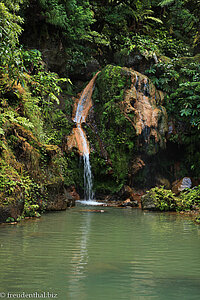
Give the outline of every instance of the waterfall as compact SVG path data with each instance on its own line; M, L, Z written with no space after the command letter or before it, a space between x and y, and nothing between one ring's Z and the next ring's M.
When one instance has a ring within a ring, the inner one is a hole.
M73 146L74 140L79 151L80 155L83 156L84 168L84 201L86 201L90 203L90 204L94 203L94 197L93 188L92 175L90 161L89 157L90 153L89 143L88 142L84 131L82 128L81 124L85 122L86 122L87 116L91 107L92 107L92 101L91 99L94 87L94 83L96 78L99 73L98 71L96 74L88 84L83 91L79 100L75 107L76 111L75 112L75 116L73 120L76 124L76 128L73 129L73 132L71 140L73 141L71 147Z
M89 154L85 154L83 155L84 165L84 196L85 200L93 201L94 197L93 191L93 187L92 176L90 163L89 158Z
M84 165L84 199L87 201L93 201L94 196L93 192L93 188L92 175L90 162L89 157L89 149L88 142L87 142L85 134L80 124L81 123L76 123L77 125L77 130L79 133L79 141L82 147L82 153Z

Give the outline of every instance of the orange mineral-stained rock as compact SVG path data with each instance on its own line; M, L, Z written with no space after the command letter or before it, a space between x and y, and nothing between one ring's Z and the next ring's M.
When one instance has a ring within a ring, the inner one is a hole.
M68 138L67 143L69 151L70 149L71 151L73 147L77 148L79 151L80 155L83 155L83 153L90 153L89 143L88 142L85 134L83 130L80 125L80 127L74 128L73 129L72 133ZM87 142L85 144L83 141L84 140ZM84 138L83 137L84 135Z
M79 99L75 99L73 112L72 117L73 121L77 124L75 128L73 128L71 135L68 137L67 142L68 149L70 150L74 147L78 149L80 154L81 155L90 153L90 149L88 141L85 133L81 126L81 123L86 122L87 117L90 110L92 106L92 95L94 87L94 83L100 71L95 74L95 75L89 83L85 88L81 94Z
M78 102L78 105L74 104L77 106L75 116L73 120L78 124L80 124L87 121L86 120L90 109L91 109L92 105L92 96L94 85L96 78L100 72L100 71L95 74L95 75L89 83L85 88L82 93Z
M136 131L136 135L144 134L146 143L148 143L151 137L155 137L155 142L160 144L161 147L163 147L165 142L165 136L168 131L168 123L166 109L162 105L164 98L164 94L160 91L158 91L149 79L144 75L131 69L125 68L131 76L131 81L132 83L130 89L126 90L124 95L124 99L120 106L122 111L126 117L133 125Z
M124 95L120 102L118 102L121 112L132 125L135 130L133 133L141 137L140 142L151 145L148 149L149 153L155 154L155 153L159 147L151 147L157 143L161 148L165 148L166 136L169 130L168 125L168 120L166 110L162 105L164 100L164 94L160 91L158 91L148 77L130 68L123 68L128 74L131 81L130 87L124 91ZM68 139L68 148L71 149L75 146L81 154L85 151L89 154L89 146L84 132L81 127L81 123L86 122L87 117L92 105L92 94L94 87L94 83L99 73L99 71L92 79L82 92L79 100L75 99L73 115L73 121L77 124L77 128L73 130L72 134Z

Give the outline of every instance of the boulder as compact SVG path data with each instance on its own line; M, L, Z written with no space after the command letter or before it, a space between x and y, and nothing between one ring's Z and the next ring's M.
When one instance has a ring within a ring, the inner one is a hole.
M151 192L150 192L146 194L141 197L141 203L142 209L151 210L156 210L156 206L153 199L152 194Z
M185 189L193 187L192 186L192 182L191 178L187 177L185 177L179 180L176 180L176 181L172 183L172 192L176 195L177 195L182 191Z
M139 72L144 73L146 69L149 69L151 65L155 63L155 62L154 58L148 59L147 59L137 51L133 52L130 52L127 48L120 51L121 52L116 52L114 55L114 62L118 65L123 67L127 67L132 68L138 71Z
M140 208L141 201L141 197L144 195L144 191L142 190L136 190L127 185L125 185L122 189L119 194L119 199L117 200L123 200L122 204L121 202L120 205L121 206L126 206L137 207L139 206Z

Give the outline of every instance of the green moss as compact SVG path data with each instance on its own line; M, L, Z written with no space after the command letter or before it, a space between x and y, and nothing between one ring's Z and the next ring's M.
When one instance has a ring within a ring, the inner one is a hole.
M8 208L13 206L20 207L17 214L21 211L22 217L27 216L31 217L35 216L39 216L39 211L44 210L46 205L48 192L48 186L54 184L59 186L61 182L70 185L73 181L69 164L70 157L63 153L61 149L63 146L66 138L72 128L71 123L64 113L55 105L47 99L46 95L42 94L43 90L42 86L47 89L48 82L44 83L40 82L40 89L33 89L33 82L31 76L25 76L24 87L19 84L13 84L9 78L0 77L0 134L1 138L0 145L0 206ZM60 90L55 84L54 88ZM11 213L12 209L7 209ZM14 218L11 214L10 218Z
M122 112L121 107L121 103L124 98L124 92L131 86L131 76L128 71L118 66L109 65L104 68L97 78L93 96L94 108L94 118L98 129L96 133L90 128L86 127L89 139L94 150L94 154L91 154L91 162L94 179L94 185L97 191L102 192L117 192L127 180L128 176L129 167L133 152L136 146L135 143L135 131L131 123Z

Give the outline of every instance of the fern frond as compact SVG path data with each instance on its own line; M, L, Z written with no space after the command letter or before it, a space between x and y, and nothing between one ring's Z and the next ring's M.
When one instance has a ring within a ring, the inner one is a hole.
M175 1L173 0L164 0L159 3L159 4L161 7L170 5L171 4Z
M151 16L147 16L146 19L149 19L158 23L163 24L162 20L161 20L158 18L156 18Z

